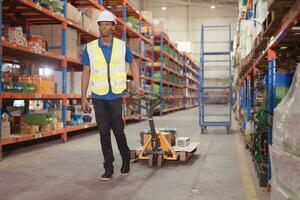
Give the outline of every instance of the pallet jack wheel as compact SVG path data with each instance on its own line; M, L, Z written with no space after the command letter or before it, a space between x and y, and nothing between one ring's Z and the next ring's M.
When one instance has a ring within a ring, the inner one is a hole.
M206 134L207 130L207 127L201 127L201 134Z
M204 134L205 130L204 128L201 128L201 134Z
M151 168L153 168L155 164L155 161L154 156L155 155L151 154L147 157L149 158L148 161L148 166Z
M227 127L226 129L227 133L228 134L232 133L231 132L230 128Z
M159 154L157 158L157 165L159 168L163 167L163 166L165 162L165 161L162 154Z

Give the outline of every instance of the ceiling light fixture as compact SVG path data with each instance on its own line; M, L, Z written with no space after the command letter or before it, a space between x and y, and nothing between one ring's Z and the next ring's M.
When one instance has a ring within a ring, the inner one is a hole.
M167 7L161 7L161 10L165 11L166 9L167 11Z
M211 9L215 9L216 8L215 4L215 0L212 0L212 5L210 7Z

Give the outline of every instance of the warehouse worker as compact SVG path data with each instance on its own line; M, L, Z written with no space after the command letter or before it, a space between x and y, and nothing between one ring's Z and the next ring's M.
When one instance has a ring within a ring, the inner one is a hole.
M121 175L127 175L130 170L130 151L128 147L124 130L124 125L122 117L122 98L125 94L127 75L125 67L125 61L130 63L130 67L134 80L136 92L140 95L144 95L144 90L140 87L139 74L136 62L134 61L132 53L129 47L123 41L113 37L112 34L115 29L116 19L114 15L110 12L105 10L99 16L97 21L99 26L100 38L88 43L82 54L83 71L81 81L82 109L86 112L89 106L86 96L89 80L91 80L91 95L95 113L97 125L100 132L100 137L102 152L104 159L104 166L105 172L102 176L101 179L106 181L111 180L114 172L113 164L114 159L111 141L111 136L110 129L112 129L116 139L118 148L120 152L122 159Z

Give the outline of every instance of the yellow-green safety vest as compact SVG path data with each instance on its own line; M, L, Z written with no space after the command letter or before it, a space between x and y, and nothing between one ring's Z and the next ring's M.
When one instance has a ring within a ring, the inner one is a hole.
M89 58L91 70L91 75L90 79L91 83L91 91L98 95L104 95L108 94L109 90L109 81L111 86L112 92L115 94L121 94L126 88L126 81L127 77L125 63L126 46L125 42L116 38L113 38L113 44L111 58L110 63L107 63L104 55L102 50L99 46L98 39L91 42L87 44L87 50Z

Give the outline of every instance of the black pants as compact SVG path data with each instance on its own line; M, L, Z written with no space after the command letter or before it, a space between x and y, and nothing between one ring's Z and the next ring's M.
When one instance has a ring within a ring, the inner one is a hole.
M124 131L124 123L122 117L122 100L123 99L119 98L114 100L101 100L93 99L93 102L95 113L97 125L100 132L100 139L104 161L104 169L113 169L114 156L113 153L111 141L111 134L110 130L112 129L117 142L118 148L120 152L123 162L129 162L130 158L130 151L128 147L126 137Z

